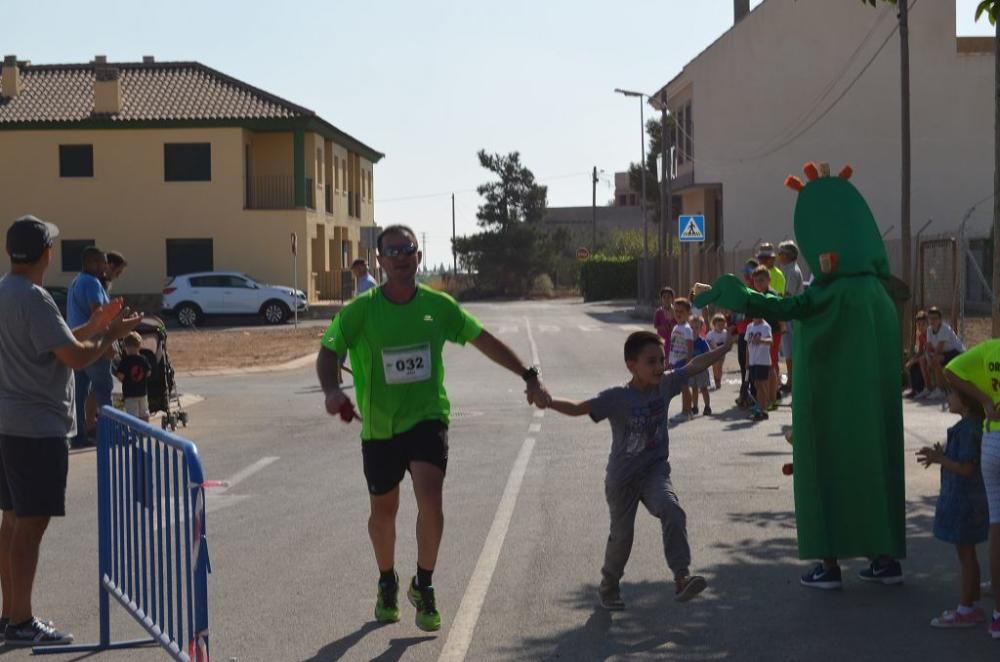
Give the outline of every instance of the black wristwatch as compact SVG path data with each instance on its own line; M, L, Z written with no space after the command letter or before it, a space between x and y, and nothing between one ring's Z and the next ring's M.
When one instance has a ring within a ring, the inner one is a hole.
M522 374L522 377L527 384L533 381L538 381L540 373L537 367L531 366L526 369Z

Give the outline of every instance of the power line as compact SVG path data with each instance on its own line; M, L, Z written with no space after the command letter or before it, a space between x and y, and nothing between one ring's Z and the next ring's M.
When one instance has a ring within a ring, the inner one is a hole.
M454 194L455 195L471 193L478 193L478 187L473 189L463 189L437 193L406 196L376 200L376 204L382 204L414 200L427 199L442 197L449 197ZM542 183L581 176L585 175L590 177L590 172L577 172L567 174L548 176L536 179L536 183Z

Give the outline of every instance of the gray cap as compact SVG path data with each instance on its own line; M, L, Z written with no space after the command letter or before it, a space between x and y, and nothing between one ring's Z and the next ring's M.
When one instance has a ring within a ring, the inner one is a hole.
M13 263L32 263L37 261L48 247L52 246L54 240L59 234L59 228L53 224L44 221L32 215L27 215L15 220L7 231L6 242L6 249Z

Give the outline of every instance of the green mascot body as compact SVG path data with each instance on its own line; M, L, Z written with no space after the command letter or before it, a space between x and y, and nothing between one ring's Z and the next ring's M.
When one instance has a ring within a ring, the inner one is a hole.
M697 306L712 305L765 318L795 321L793 340L793 449L795 506L800 559L890 556L905 557L905 504L902 408L900 393L901 356L900 331L895 305L883 284L891 278L884 244L867 203L848 179L849 168L839 177L819 177L814 166L807 166L808 185L790 177L790 187L800 190L794 217L795 234L801 253L816 277L800 296L781 298L750 291L733 275L722 276L709 291L696 298Z

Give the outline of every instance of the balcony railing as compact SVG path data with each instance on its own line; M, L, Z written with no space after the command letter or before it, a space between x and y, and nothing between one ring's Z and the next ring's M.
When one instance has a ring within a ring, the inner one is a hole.
M292 176L275 175L252 176L247 182L246 209L295 209L294 186L294 180Z

